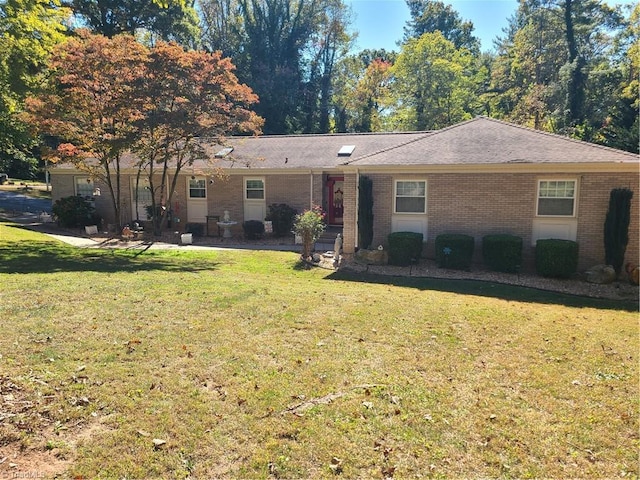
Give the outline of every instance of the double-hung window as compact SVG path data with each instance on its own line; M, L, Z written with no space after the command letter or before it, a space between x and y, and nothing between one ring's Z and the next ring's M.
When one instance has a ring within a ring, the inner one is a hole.
M537 216L573 217L575 214L576 180L540 180L538 185Z
M395 183L395 191L394 212L400 214L404 213L417 214L422 214L426 213L426 181L422 180L397 180Z
M189 180L189 198L194 199L202 199L206 198L206 178L200 178L196 177Z
M93 197L95 189L93 180L89 177L75 177L75 192L77 196L86 197Z
M264 181L263 179L245 179L245 200L264 200L265 196Z

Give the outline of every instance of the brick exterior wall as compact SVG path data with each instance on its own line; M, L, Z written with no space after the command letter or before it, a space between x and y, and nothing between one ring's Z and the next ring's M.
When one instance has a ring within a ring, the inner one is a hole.
M343 218L343 252L346 254L354 254L354 246L357 244L356 232L356 200L358 189L358 178L356 174L344 174L344 184L343 205L344 209ZM375 196L374 203L375 205ZM375 216L374 223L375 225Z
M578 195L576 206L578 215L577 235L580 251L579 269L583 270L595 264L604 262L603 228L611 189L625 187L634 190L626 260L640 265L639 201L640 193L637 176L632 173L590 173L579 175L566 174L556 175L529 173L432 173L404 175L361 172L373 180L374 210L374 232L373 245L387 245L387 235L392 231L394 183L397 179L427 181L427 232L425 254L429 259L435 256L433 248L436 236L445 233L461 233L473 236L476 242L474 261L481 262L481 239L486 234L509 233L523 238L524 268L531 270L533 266L534 252L532 237L536 208L538 179L575 178L578 182ZM309 207L311 201L319 206L323 204L325 174L313 173L313 198L310 191L311 183L309 174L264 174L248 172L252 175L234 174L207 185L208 214L222 216L226 209L238 224L233 230L234 235L241 235L244 209L244 177L259 177L265 180L266 206L273 203L286 203L301 212ZM351 172L344 175L344 253L352 254L357 243L356 214L357 175ZM187 220L187 209L186 175L181 175L171 207L174 215L181 221L172 225L173 230L183 231ZM74 174L51 175L52 195L53 200L74 194ZM96 198L96 207L104 219L104 226L114 223L109 192L106 186L96 183L103 195ZM132 220L130 176L124 175L122 179L122 223L128 223Z
M525 268L531 270L534 265L534 249L532 245L533 223L536 213L537 191L538 180L555 176L528 173L518 174L438 173L403 175L395 175L376 173L362 173L372 179L374 200L374 234L373 245L387 245L387 235L392 231L394 180L427 180L427 213L428 231L425 255L429 258L435 258L434 241L438 235L446 233L460 233L473 236L476 242L474 261L481 262L481 244L483 235L505 233L522 237ZM595 264L604 262L603 227L611 189L630 186L630 174L586 174L577 176L568 174L561 178L576 178L579 187L577 203L578 215L577 240L580 250L579 269L583 270ZM640 264L639 253L638 199L640 193L635 187L630 228L630 242L627 249L627 260ZM345 245L349 239L345 228Z

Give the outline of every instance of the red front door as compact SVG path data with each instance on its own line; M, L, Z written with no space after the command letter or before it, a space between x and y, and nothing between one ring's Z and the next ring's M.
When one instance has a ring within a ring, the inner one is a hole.
M327 182L328 192L328 220L329 224L338 225L343 225L343 205L344 183L344 177L329 177Z

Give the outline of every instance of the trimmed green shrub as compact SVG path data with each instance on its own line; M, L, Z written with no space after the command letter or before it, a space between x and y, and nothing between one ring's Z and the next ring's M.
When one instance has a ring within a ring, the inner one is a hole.
M495 235L487 235L482 238L482 250L484 263L492 270L501 272L514 273L518 271L522 264L522 246L523 242L521 237L507 234L499 234Z
M264 223L260 221L256 220L250 220L243 222L242 226L246 239L251 240L255 240L263 237L264 231Z
M423 234L412 232L394 232L388 235L389 251L389 264L399 266L408 266L413 262L417 262L421 257L423 245Z
M205 225L200 223L188 223L185 228L185 233L191 233L195 237L202 237L204 234L205 229Z
M536 270L539 275L547 277L553 277L568 278L577 272L578 258L578 246L577 242L568 240L552 239L541 239L536 242L535 256Z
M283 203L279 204L273 204L269 205L269 211L265 219L267 221L271 221L273 226L273 233L275 237L281 237L291 235L296 215L298 214L297 210L286 204Z
M95 213L95 209L92 204L80 196L71 196L58 199L52 206L52 211L59 225L66 228L79 227L90 225L99 225L100 221L100 217Z
M359 242L359 246L364 249L368 249L372 243L373 237L373 222L374 218L373 213L373 204L372 181L369 177L361 176L359 182L358 222Z
M441 268L446 268L468 270L470 267L474 249L474 237L462 234L441 234L436 237L435 244L436 261Z

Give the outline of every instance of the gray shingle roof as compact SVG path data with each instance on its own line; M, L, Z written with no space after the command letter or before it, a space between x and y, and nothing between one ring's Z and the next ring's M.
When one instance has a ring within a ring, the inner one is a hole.
M638 162L638 155L523 127L484 117L477 118L443 129L410 143L393 148L362 159L355 159L349 163L356 166L375 165L470 165L528 163L532 164L549 163L597 163Z
M217 164L222 167L227 168L277 169L284 168L288 169L305 168L335 168L348 162L364 158L373 154L408 143L427 136L428 132L410 132L406 133L344 134L308 135L280 135L253 137L231 137L226 144L233 147L233 151ZM339 155L339 151L346 146L355 146L351 155ZM213 156L222 147L214 146L211 150Z
M291 135L248 137L230 137L225 145L209 145L207 149L216 166L225 169L292 169L332 169L347 165L358 166L429 166L530 164L605 163L639 163L639 155L584 142L484 117L477 118L434 132L376 133L308 135ZM346 145L355 146L350 156L338 155L339 150ZM233 151L222 158L214 158L223 147L233 147ZM136 161L132 156L126 154L123 167L132 167ZM194 169L207 168L206 162L195 162ZM58 168L73 168L61 164Z
M638 162L638 155L524 127L484 117L477 118L434 132L317 135L267 136L241 139L233 138L229 143L234 146L234 152L219 166L235 168L291 168L334 168L343 165L372 166L480 165L526 163L530 164L553 163L599 163ZM338 151L344 145L356 145L351 156L338 156Z

